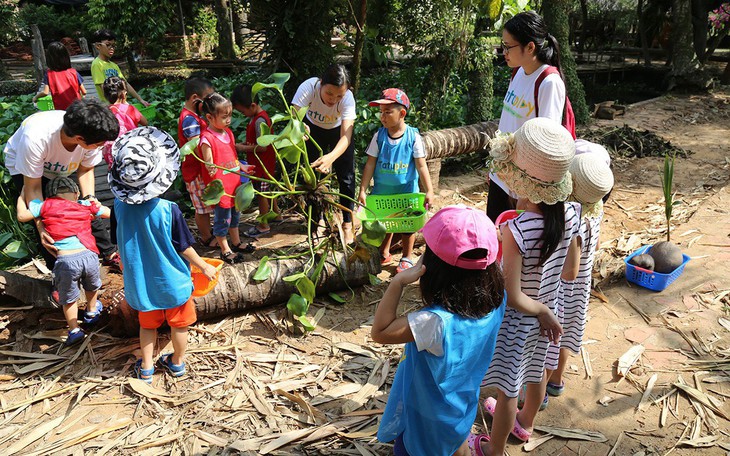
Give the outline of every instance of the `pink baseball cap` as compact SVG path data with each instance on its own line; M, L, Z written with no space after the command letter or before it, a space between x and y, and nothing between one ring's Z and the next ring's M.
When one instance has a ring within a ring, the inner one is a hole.
M496 260L499 247L495 226L483 211L462 205L444 207L432 217L421 230L426 243L431 250L442 260L451 265L465 269L485 269ZM488 252L485 257L477 259L462 258L462 254L475 249L484 249Z
M376 106L384 104L391 104L396 103L400 104L405 107L406 111L410 109L410 101L408 97L404 91L400 89L396 88L388 88L383 91L380 99L369 102L369 106Z

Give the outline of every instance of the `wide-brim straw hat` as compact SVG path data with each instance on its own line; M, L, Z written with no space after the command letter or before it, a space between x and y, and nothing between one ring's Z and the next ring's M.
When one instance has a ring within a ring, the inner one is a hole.
M490 142L490 154L493 158L492 167L497 176L516 194L536 204L540 203L553 204L566 200L572 191L572 182L569 169L575 154L575 144L571 135L562 125L548 118L535 118L527 121L512 135L499 135Z
M570 166L570 171L573 181L572 201L573 200L582 204L582 217L596 217L601 215L603 211L603 207L602 198L613 188L614 182L614 176L604 157L599 154L585 153L576 156Z
M141 127L129 131L117 139L112 146L113 163L108 175L108 180L112 193L123 202L130 204L141 204L163 194L173 183L178 173L180 167L179 156L180 152L175 141L168 133L153 127Z

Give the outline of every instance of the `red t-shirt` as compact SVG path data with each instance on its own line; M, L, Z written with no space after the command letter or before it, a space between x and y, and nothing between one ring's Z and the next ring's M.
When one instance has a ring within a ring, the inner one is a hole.
M254 176L262 178L269 178L264 168L267 170L269 175L274 176L276 165L276 159L275 152L272 146L262 147L256 147L256 152L247 152L247 164L256 166ZM256 130L257 119L263 118L268 126L271 127L271 121L266 111L262 110L252 118L247 127L246 136L246 143L255 145L258 134Z
M60 240L72 236L76 236L84 247L99 255L99 252L91 228L91 222L101 207L97 204L92 204L87 206L60 198L52 197L44 200L40 215L47 233L55 240Z
M231 130L227 128L223 134L206 129L201 132L200 141L197 152L202 158L203 156L200 146L205 143L211 146L213 161L216 165L233 170L238 170L240 167L235 147L235 139ZM223 183L225 192L229 195L234 195L237 187L241 184L240 175L233 173L224 173L222 169L217 169L215 174L212 177L205 166L201 162L200 167L203 181L207 186L213 179L220 179ZM223 208L230 208L234 206L234 199L229 196L223 196L218 205ZM222 139L221 136L227 137L228 142Z
M183 147L188 141L190 137L197 136L201 134L207 126L205 120L192 111L188 110L184 106L178 118L178 139L179 147ZM188 183L193 181L196 177L200 175L201 164L194 156L186 156L181 166L181 172L184 182ZM185 118L189 117L195 122L187 122ZM194 127L196 122L199 128ZM185 124L189 124L187 130Z
M79 88L81 83L79 73L73 67L62 71L54 71L48 70L46 74L47 83L49 87L54 105L54 109L59 110L66 110L71 103L76 100L81 98L79 92Z

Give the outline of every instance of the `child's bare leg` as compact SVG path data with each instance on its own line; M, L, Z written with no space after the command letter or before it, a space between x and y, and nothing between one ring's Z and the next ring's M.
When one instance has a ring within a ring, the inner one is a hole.
M69 328L69 330L74 330L79 327L78 320L78 307L77 301L63 306L63 312Z
M559 362L557 369L552 372L549 378L549 382L555 385L562 385L563 381L563 376L567 362L570 356L570 351L567 349L560 349Z
M392 243L393 235L393 233L387 233L381 245L380 249L381 255L385 258L387 258L390 254L390 247Z
M185 327L175 328L171 328L171 338L174 352L171 358L172 363L176 365L180 365L184 360L184 356L187 348L188 340L188 328L186 325Z
M416 239L415 233L401 233L402 253L402 258L407 258L411 259L415 242L415 237Z
M260 195L258 197L259 214L262 216L270 212L270 200ZM270 227L268 223L259 223L257 227L260 231L269 231Z
M90 291L85 291L86 300L87 302L87 306L86 311L94 311L96 307L96 302L98 298L99 290L97 289L98 290Z
M142 355L141 369L149 369L153 367L154 346L157 338L157 329L150 329L140 328L140 344Z
M229 229L228 233L230 237L231 241L231 245L238 246L241 242L240 238L240 234L238 226L233 227L233 226Z
M353 226L352 222L344 222L342 225L345 241L348 245L354 241Z
M202 239L208 239L212 237L210 222L211 224L210 214L202 214L195 212L195 223ZM204 246L209 248L209 245Z
M272 209L275 213L279 214L278 215L275 220L280 221L283 219L283 218L280 211L277 200L276 198L272 198Z
M513 428L516 415L517 405L517 397L513 398L509 398L499 389L492 426L491 441L481 445L482 450L485 455L503 455L505 452L506 443L509 435Z
M534 421L536 417L545 395L548 375L546 370L540 383L527 383L526 388L525 399L523 407L517 414L517 418L522 427L526 430L531 432L534 425Z
M452 455L455 456L469 456L470 454L470 450L467 441L464 441L457 451Z
M227 237L223 236L216 236L217 243L221 250L221 254L225 254L232 251L232 250L228 242Z

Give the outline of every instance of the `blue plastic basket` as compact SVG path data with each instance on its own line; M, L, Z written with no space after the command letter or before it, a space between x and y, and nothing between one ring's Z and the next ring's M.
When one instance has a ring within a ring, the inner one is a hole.
M652 246L647 245L642 247L625 258L626 270L626 277L629 282L634 283L648 289L655 291L662 291L677 279L683 272L685 265L692 259L687 255L683 254L683 263L671 273L660 273L652 271L630 264L629 262L633 257L641 254L648 253Z

